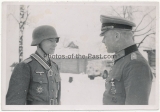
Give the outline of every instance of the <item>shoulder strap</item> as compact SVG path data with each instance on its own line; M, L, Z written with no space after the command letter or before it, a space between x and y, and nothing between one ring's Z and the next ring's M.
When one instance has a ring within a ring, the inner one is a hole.
M31 54L31 56L39 62L46 70L50 70L50 68L40 57L36 54Z
M24 63L28 63L32 61L32 59L30 58L28 58L23 61Z

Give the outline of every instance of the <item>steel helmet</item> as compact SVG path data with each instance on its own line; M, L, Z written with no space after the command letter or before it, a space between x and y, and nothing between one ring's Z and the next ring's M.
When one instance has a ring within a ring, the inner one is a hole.
M54 27L47 25L44 25L40 26L34 29L33 33L32 34L32 41L31 46L36 46L42 42L43 40L52 38L56 38L58 40L56 41L58 44L59 38L60 37L58 37L55 29L54 28Z

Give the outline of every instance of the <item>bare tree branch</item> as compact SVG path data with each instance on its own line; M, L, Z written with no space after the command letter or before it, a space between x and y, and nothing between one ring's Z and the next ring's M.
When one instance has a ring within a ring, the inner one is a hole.
M29 5L27 7L27 11L25 13L29 12L28 11Z
M125 7L124 5L123 7L123 14L125 19L126 17L126 15L127 6Z
M148 24L143 28L139 30L135 31L136 32L142 31L143 30L149 26L155 19L157 17L153 18L149 24Z
M153 49L151 47L141 46L141 48L145 48L151 50ZM137 44L139 44L138 42Z
M126 17L126 13L128 9L126 5L125 14L125 19Z
M130 12L129 11L127 7L127 14L129 15Z
M138 8L142 8L138 6L137 5L134 9L133 7L132 13L140 12L144 12Z
M116 11L117 15L119 15L121 17L119 13L111 6L115 13Z
M130 5L127 9L128 19L132 21L133 17L132 16L133 13L132 8Z
M143 11L141 11L137 9L137 10L132 11L132 13L141 12Z
M125 14L124 5L123 7L123 15L125 19Z
M134 31L138 30L137 29L143 21L143 20L148 14L154 10L155 10L155 8L151 10L143 16L141 20L137 26Z
M139 44L138 47L139 49L139 47L148 36L153 34L154 36L155 33L156 32L152 33L151 33L145 36Z
M27 16L25 20L20 27L20 29L25 25L29 15L28 10L27 9Z
M152 29L152 30L156 28L156 26L150 28Z
M11 12L8 16L9 18L10 14L17 22L19 25L19 22Z
M151 25L152 30L156 28L156 23L152 24Z
M152 30L151 27L148 31L142 34L137 35L133 35L135 36L133 37L145 35L146 34Z
M148 15L152 20L153 18L151 15Z

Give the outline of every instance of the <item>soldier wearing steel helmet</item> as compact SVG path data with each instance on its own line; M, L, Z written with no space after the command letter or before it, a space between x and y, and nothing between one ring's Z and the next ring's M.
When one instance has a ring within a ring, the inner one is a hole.
M105 91L103 95L103 104L106 105L148 105L149 97L151 89L152 81L152 75L151 70L148 63L141 54L138 50L138 49L132 38L133 37L132 28L136 26L135 23L132 22L123 18L108 16L101 15L100 18L102 25L101 31L102 31L100 35L104 37L102 42L105 44L108 53L115 53L114 59L114 64L109 72L107 79L106 77L105 86Z
M17 65L12 73L6 98L6 104L9 105L60 105L61 89L61 80L59 70L57 64L54 62L49 58L49 54L53 54L55 50L55 48L59 40L59 38L57 35L56 31L52 26L44 25L38 27L34 29L32 36L33 40L31 44L31 46L37 46L37 49L35 53L31 54L31 56L22 62Z

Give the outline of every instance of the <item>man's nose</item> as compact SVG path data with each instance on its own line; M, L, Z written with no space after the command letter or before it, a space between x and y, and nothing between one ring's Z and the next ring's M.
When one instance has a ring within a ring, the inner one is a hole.
M56 47L57 45L56 41L55 43L54 41L53 46Z
M57 45L57 43L55 43L55 48Z

